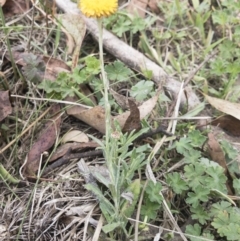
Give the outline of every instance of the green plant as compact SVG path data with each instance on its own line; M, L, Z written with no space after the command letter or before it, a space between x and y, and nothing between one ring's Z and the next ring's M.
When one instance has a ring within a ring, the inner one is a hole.
M97 175L98 181L108 189L104 192L102 188L95 186L97 185L89 184L85 185L86 188L94 193L98 199L101 210L105 218L107 223L103 228L104 233L109 233L110 237L117 239L120 237L129 237L129 234L126 228L128 222L127 218L133 214L140 194L141 186L140 180L135 178L135 172L146 164L145 152L149 150L149 146L146 145L134 148L130 151L129 148L137 137L146 131L146 129L142 129L139 133L122 134L119 130L115 132L115 136L111 140L111 145L109 150L109 154L111 157L111 161L107 161L106 164L109 174L107 179L100 174ZM106 154L104 143L94 138L99 144L104 153L104 157Z
M209 91L217 95L215 96L221 97L225 97L228 95L236 81L240 72L239 68L238 67L240 63L240 53L237 47L237 43L235 41L225 40L219 45L219 51L220 49L219 55L216 59L211 65L212 69L211 73L216 75L217 76L221 76L221 80L223 83L217 92L210 89Z
M190 240L193 241L198 241L207 240L205 239L210 240L214 240L214 236L207 231L206 232L202 232L202 229L200 225L199 224L196 224L192 225L187 225L186 229L186 233L187 233L193 236L194 237L190 237ZM200 238L197 237L202 237Z
M189 19L198 32L201 38L201 40L205 46L205 47L209 47L212 41L213 33L212 29L210 27L207 33L205 26L207 24L206 23L209 19L211 17L210 2L205 0L200 3L200 1L193 1L193 11L189 11L188 13Z
M189 234L198 236L190 240L201 240L199 236L212 239L216 237L216 233L221 237L225 237L229 240L238 240L240 227L239 216L240 209L233 206L230 202L222 201L219 204L219 198L224 198L227 193L226 183L227 179L224 173L224 169L215 162L195 154L197 148L202 146L206 139L206 137L197 130L194 130L185 137L180 139L174 143L172 148L176 148L177 152L183 155L183 159L186 163L182 174L178 172L172 172L166 175L166 181L176 195L180 195L188 205L190 214L192 219L197 221L197 223L193 225L188 225L186 231ZM223 141L225 148L225 152L234 159L235 157L235 151ZM234 186L239 190L239 182L234 179ZM207 228L206 224L210 224L213 228Z
M160 193L162 190L162 186L158 181L156 184L152 181L148 181L145 191L144 196L144 200L141 210L142 219L145 220L145 219L150 221L156 219L156 218L158 214L161 210L162 200L163 200L161 195L160 197Z
M117 13L108 18L104 20L104 24L107 29L111 29L117 36L122 37L125 33L129 32L131 36L131 40L129 41L133 42L132 41L133 34L135 34L144 30L152 25L156 19L155 17L149 17L145 19L142 18L137 16L133 16L129 14L125 11L118 11Z
M154 83L152 81L148 81L142 80L143 81L139 81L136 85L132 86L130 93L130 95L136 99L138 101L143 101L147 96L153 92Z
M228 202L222 201L212 205L211 212L210 216L211 215L213 219L211 223L212 226L216 229L220 236L221 237L226 237L228 241L229 240L239 240L240 232L240 209L236 207L232 207L230 203Z
M208 92L218 97L226 98L226 97L233 101L237 99L239 95L239 89L235 89L235 84L238 78L239 70L239 52L238 48L239 36L239 26L238 21L239 3L236 4L234 1L221 1L221 7L217 8L212 11L211 17L213 24L213 30L218 37L218 39L213 45L218 48L219 51L215 58L211 61L210 68L202 69L200 76L208 80Z
M41 82L38 86L38 88L43 89L46 93L48 98L57 99L63 99L69 96L77 96L82 101L86 104L92 106L93 104L91 100L86 96L83 95L79 89L79 84L90 84L93 88L98 99L102 98L103 83L98 76L100 72L100 63L97 57L89 56L83 59L84 63L81 67L77 67L71 72L60 72L55 81L45 80ZM112 63L105 66L105 70L109 79L114 83L125 81L134 73L128 68L120 61L116 61ZM34 74L35 66L38 62L34 61L35 65L32 67L27 68L32 71L28 71L28 75L33 75L31 79L36 79Z
M121 62L118 60L117 60L112 63L105 66L105 70L109 79L110 80L116 82L120 82L127 81L130 76L134 73Z
M86 104L92 106L93 104L91 100L79 91L79 85L85 83L87 83L97 78L94 76L100 73L100 65L99 60L98 60L94 57L88 56L90 57L85 58L85 66L81 69L75 68L72 73L70 72L62 72L60 73L55 81L45 80L38 85L39 88L44 90L47 94L47 96L52 98L59 99L63 99L67 97L68 96L78 96L80 100L81 100Z

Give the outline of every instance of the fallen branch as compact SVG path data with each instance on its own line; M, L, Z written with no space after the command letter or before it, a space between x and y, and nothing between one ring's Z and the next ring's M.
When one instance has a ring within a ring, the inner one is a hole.
M43 172L42 175L43 176L45 176L56 169L57 168L68 163L72 159L79 159L88 157L92 157L102 155L102 150L97 150L81 153L71 153L71 150L69 150L67 154L60 158L52 164L46 167Z

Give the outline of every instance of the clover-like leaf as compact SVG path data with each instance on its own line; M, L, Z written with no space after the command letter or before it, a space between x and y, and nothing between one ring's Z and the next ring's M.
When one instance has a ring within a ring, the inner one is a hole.
M141 210L141 215L146 216L150 219L153 220L155 219L158 213L157 211L159 210L160 206L160 204L156 202L152 202L148 199L150 198L145 198L144 201L144 205L142 205Z
M176 148L177 152L180 154L184 155L186 151L192 152L193 151L194 151L190 143L191 143L191 140L189 138L183 137L178 141L176 141L170 149Z
M119 81L127 81L129 77L132 73L132 71L128 68L121 62L120 61L116 61L112 64L110 64L105 67L105 71L107 72L107 75L110 80Z
M203 224L207 223L205 222L210 219L208 212L205 210L204 209L201 205L198 205L198 206L194 208L195 207L191 207L191 212L193 213L192 216L193 219L197 219L199 222L199 223Z
M227 240L239 240L240 232L240 219L239 210L237 209L235 210L231 208L229 211L225 210L220 210L214 218L212 223L211 223L213 227L217 229L217 231L221 237L227 236Z
M207 136L202 135L200 131L198 130L193 130L195 131L191 131L188 135L188 137L191 141L191 145L194 147L201 147L203 145L207 138L205 137Z
M86 71L91 74L94 75L98 74L100 71L100 59L99 61L96 57L90 56L88 56L85 61L86 65Z
M137 101L141 101L145 99L148 95L149 94L152 92L154 84L152 81L148 81L142 80L143 81L139 81L136 85L132 87L130 92L131 96L135 98Z
M180 194L185 190L188 190L189 188L187 184L181 177L179 173L175 172L167 174L167 176L166 180L168 184L172 187L175 193Z
M60 92L59 85L57 82L54 82L49 80L45 80L41 82L38 86L38 88L43 89L47 92L45 93Z
M146 193L148 194L148 197L151 202L156 202L160 204L162 203L162 196L160 194L161 189L162 191L162 186L158 181L155 185L153 181L149 181L146 189Z
M188 182L188 184L191 188L195 189L197 187L202 185L206 182L204 174L205 172L205 167L199 163L194 163L196 164L190 164L185 166L184 168L185 174L184 174Z
M199 204L200 201L204 202L208 201L209 197L210 190L207 188L200 186L199 186L193 191L195 192L189 192L188 194L188 198L187 196L186 201L187 203L192 205L192 207L196 208Z
M224 169L222 167L218 166L214 167L209 167L206 169L206 173L210 176L206 178L206 181L209 188L217 189L218 190L222 192L227 193L226 183L227 179L227 178L224 174Z

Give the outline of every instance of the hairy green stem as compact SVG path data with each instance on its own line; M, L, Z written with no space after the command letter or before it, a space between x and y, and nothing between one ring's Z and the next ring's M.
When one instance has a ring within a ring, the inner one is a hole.
M89 105L87 106L92 106L93 108L94 104L91 99L86 96L79 91L74 87L71 87L76 95L77 95L80 100L84 102L84 104Z
M106 122L105 127L106 127L105 137L105 141L106 155L108 155L110 150L109 142L110 140L111 124L110 107L108 96L109 84L109 82L106 75L104 67L103 51L102 34L103 30L102 25L102 19L98 19L99 35L99 53L100 57L101 71L104 89L104 94L105 112L105 118ZM108 159L107 161L109 161Z
M114 166L114 160L111 159L115 158L112 155L112 149L110 146L111 125L111 110L108 97L109 86L109 82L105 72L104 66L103 51L102 35L103 35L102 19L98 19L97 22L98 22L99 34L99 52L101 69L101 73L103 82L104 92L105 113L105 148L103 151L105 156L106 162L108 168L111 181L112 184L114 188L114 190L110 188L110 189L114 203L116 209L116 213L118 213L119 207L119 198L117 194L117 186L115 173Z

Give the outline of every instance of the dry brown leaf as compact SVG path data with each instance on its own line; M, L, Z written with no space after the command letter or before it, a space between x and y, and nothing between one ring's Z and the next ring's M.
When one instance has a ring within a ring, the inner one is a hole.
M129 103L130 110L130 114L127 119L122 130L123 134L124 133L128 132L129 133L134 130L138 131L139 130L141 129L140 112L137 106L133 101L129 99L128 101Z
M224 170L224 172L227 178L226 186L227 186L229 196L234 194L233 181L233 180L230 174L227 166L225 157L224 153L219 144L212 133L209 133L208 136L208 150L212 160L218 163Z
M83 106L75 105L72 106L67 108L66 111L67 114L70 115L74 116L79 114L84 111L88 110L89 109ZM64 100L71 102L73 102L73 103L78 101L78 98L76 97L68 97Z
M86 123L94 128L100 132L104 134L105 132L105 112L103 107L99 106L94 107L90 109L85 109L84 107L76 106L75 106L68 109L67 110L67 114L70 115L71 115L80 120Z
M3 12L5 16L5 17L9 17L13 16L27 12L27 11L31 5L28 1L24 0L7 0L4 5L3 8Z
M134 98L130 97L122 96L124 95L119 94L112 89L110 89L110 92L117 103L123 110L125 110L129 109L128 99L129 101L129 99L133 101L134 101ZM140 102L136 102L138 101L135 102L138 107L140 104Z
M151 11L157 14L161 13L160 12L160 10L158 6L159 0L149 0L148 5L150 7Z
M136 14L136 13L142 18L146 17L145 16L146 10L145 12L148 2L148 0L131 0L127 8L127 11L132 14Z
M214 107L218 110L222 112L230 115L233 116L239 120L240 120L240 104L234 103L224 100L208 96L209 95L204 95L208 102Z
M117 103L123 110L125 110L129 108L128 102L128 98L124 96L119 94L112 89L110 89L110 92Z
M44 63L45 61L46 66L46 70L43 77L46 79L54 81L61 72L70 72L71 69L70 68L66 63L59 59L50 57L51 56L42 56Z
M222 116L212 121L211 124L212 125L218 126L224 130L229 134L233 136L235 136L240 137L240 120L230 115L224 115L226 116Z
M3 6L5 4L6 0L0 0L0 6Z
M41 133L36 141L32 146L29 152L27 157L27 161L24 167L24 174L27 176L34 176L39 167L41 154L45 151L52 147L60 130L61 116L62 115L58 114L51 118L53 119L48 121L43 129L42 133ZM57 104L51 107L50 114L53 115L59 112L60 110L60 106L61 105Z
M74 106L66 110L68 115L71 115L86 123L99 131L104 134L105 132L105 112L103 107L99 106L94 107L90 109L87 109L83 107L78 106ZM156 104L158 99L159 94L159 90L156 95L150 99L144 102L143 103L142 105L138 107L140 114L140 120L141 120L147 116L152 111ZM112 119L117 121L122 130L130 114L130 110L123 113L113 118ZM112 120L111 123L115 123Z
M10 114L12 113L12 108L9 98L9 91L0 91L0 121L1 121L5 118Z
M87 135L81 131L77 130L73 130L68 132L63 136L63 137L61 141L63 143L71 142L75 142L84 143L89 142L89 139Z
M159 91L155 96L148 100L144 102L143 103L143 104L138 107L140 114L140 120L144 119L147 115L151 113L151 112L155 106L157 102L159 94ZM119 116L114 117L114 120L118 121L119 124L121 128L123 128L125 124L125 123L128 118L130 114L130 111L127 111L122 114L118 115Z
M80 49L85 35L86 29L85 21L82 19L81 15L74 14L70 13L72 14L66 14L58 15L58 17L61 23L66 30L67 32L67 38L68 54L72 54L74 47L75 49L73 56L72 65L74 69L77 65ZM74 39L74 42L72 42L72 38ZM71 37L69 37L69 33L70 35Z

